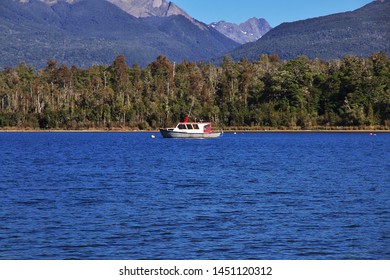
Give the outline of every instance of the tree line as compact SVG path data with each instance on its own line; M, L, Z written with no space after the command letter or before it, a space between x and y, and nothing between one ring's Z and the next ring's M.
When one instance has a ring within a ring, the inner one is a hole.
M275 55L262 55L257 61L251 62L245 59L235 62L227 55L219 66L184 61L179 64L174 63L164 56L160 56L142 70L137 64L129 68L123 55L117 56L111 65L97 65L82 69L75 66L58 65L55 59L50 59L44 69L38 70L24 63L0 71L0 127L43 129L107 129L120 128L145 130L174 125L191 109L191 120L213 121L219 127L249 129L253 128L305 129L358 127L363 128L375 126L384 129L390 129L390 62L385 52L374 54L367 58L348 56L338 60L326 61L315 59L311 60L304 56L298 57L294 60L282 61Z

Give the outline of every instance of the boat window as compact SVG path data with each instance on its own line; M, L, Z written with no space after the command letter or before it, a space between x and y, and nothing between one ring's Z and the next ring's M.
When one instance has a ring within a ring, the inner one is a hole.
M187 124L187 129L193 129L192 124Z
M186 128L185 124L179 124L178 127L180 129L186 129Z
M194 129L199 129L199 128L198 124L195 124L193 125Z

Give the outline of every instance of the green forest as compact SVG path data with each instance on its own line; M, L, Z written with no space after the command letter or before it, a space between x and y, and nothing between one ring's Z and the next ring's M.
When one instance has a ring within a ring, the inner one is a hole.
M276 129L311 130L320 129L390 129L390 62L385 52L380 52L365 58L348 56L338 60L327 61L315 59L311 60L304 56L298 57L293 60L283 61L276 55L263 55L256 61L252 62L245 59L235 62L227 55L219 66L203 63L183 62L176 64L164 56L160 56L142 70L137 64L129 67L123 54L116 57L111 65L98 65L83 69L74 66L58 65L55 59L50 59L44 69L37 70L25 63L0 70L0 129L54 129L77 130L92 129L153 130L163 127L175 125L183 115L188 113L192 105L190 120L214 121L214 125L228 130L233 129L253 130Z

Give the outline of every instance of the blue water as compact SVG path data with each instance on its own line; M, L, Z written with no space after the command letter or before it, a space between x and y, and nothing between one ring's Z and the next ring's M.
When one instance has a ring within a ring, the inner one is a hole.
M367 133L227 133L221 138L205 140L162 139L158 134L154 140L151 133L0 133L0 259L294 259L390 259L390 134L382 133L372 136Z

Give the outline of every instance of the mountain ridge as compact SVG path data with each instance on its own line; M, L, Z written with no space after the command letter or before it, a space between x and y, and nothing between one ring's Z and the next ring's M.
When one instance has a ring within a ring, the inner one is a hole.
M256 60L263 54L276 54L282 59L293 59L301 55L305 55L311 58L318 58L328 60L341 58L347 55L360 56L366 57L375 52L384 51L390 54L390 4L389 0L377 0L353 11L335 14L288 23L284 23L274 28L257 41L243 45L228 53L233 59L238 60L245 57L251 60Z
M346 55L367 56L380 51L390 52L390 9L389 0L377 0L354 11L282 24L274 28L258 40L241 46L237 43L223 35L214 27L201 23L178 8L177 15L168 15L170 7L176 9L174 4L165 0L1 0L0 4L0 31L8 39L0 41L0 67L12 66L23 61L38 67L44 67L49 58L56 58L59 63L74 64L83 67L95 64L110 64L118 54L125 54L130 64L146 65L162 54L175 61L189 60L194 61L211 61L212 57L232 56L235 60L245 58L256 60L263 54L277 54L282 59L293 59L301 55L328 60L341 58ZM118 2L135 3L149 3L150 12L156 9L156 14L141 13L133 15L118 6Z
M186 17L192 19L188 14L174 3L172 2L168 2L165 0L125 0L127 1L121 0L106 0L112 3L119 7L131 15L139 18L142 17L148 17L152 16L165 17L173 15L181 15Z
M251 18L245 22L238 25L233 23L229 23L222 21L207 25L195 19L173 2L165 0L105 0L115 5L130 15L138 18L159 17L168 17L174 15L181 15L185 17L195 25L204 30L211 26L225 36L232 40L241 44L252 42L260 38L271 29L268 22L264 19ZM18 0L23 3L28 3L32 1L39 1L50 5L54 5L63 2L63 3L74 4L83 0Z
M205 60L218 54L222 55L227 51L240 45L205 25L202 30L183 15L178 15L161 18L155 17L136 18L108 1L100 0L54 1L48 4L38 0L32 0L22 3L15 0L1 0L0 5L0 32L6 35L7 39L0 42L0 67L12 66L22 61L40 68L45 66L49 58L54 58L60 63L85 67L95 64L110 64L118 54L124 54L130 64L146 65L162 54L175 61L190 60ZM175 31L160 27L169 20L175 23Z
M138 18L153 17L168 17L174 15L181 15L185 17L200 28L203 29L205 28L203 24L193 18L189 14L179 7L173 2L164 0L104 0L111 3L118 7L130 15ZM54 5L63 2L70 4L74 4L83 0L38 0L50 5ZM20 2L27 3L33 0L20 0Z
M209 25L227 37L241 44L243 44L255 41L259 39L272 29L268 22L262 18L251 18L246 21L242 23L238 24L228 22L224 21L214 22Z

